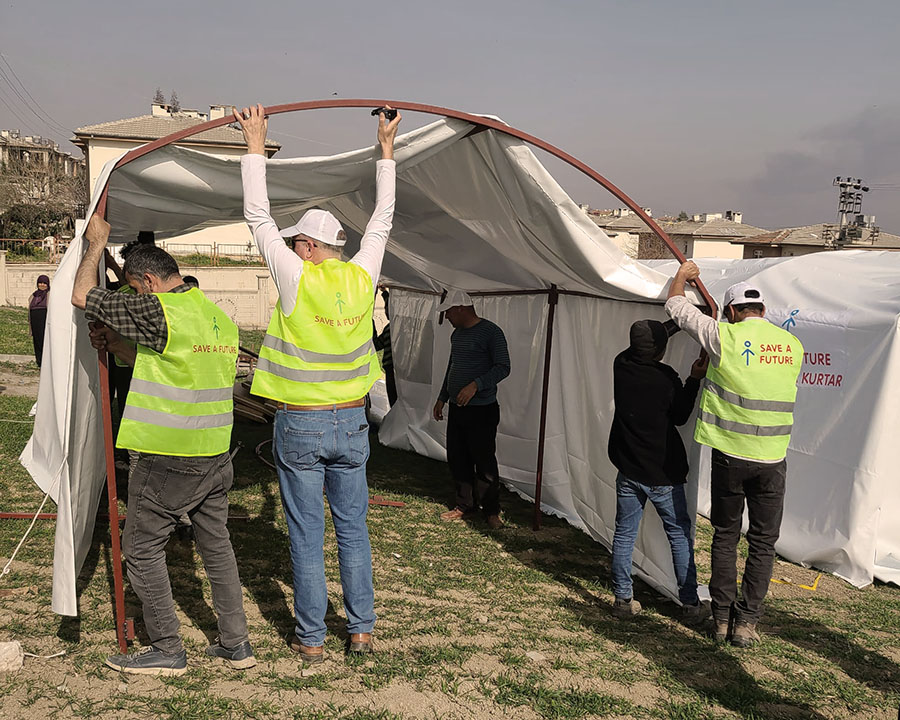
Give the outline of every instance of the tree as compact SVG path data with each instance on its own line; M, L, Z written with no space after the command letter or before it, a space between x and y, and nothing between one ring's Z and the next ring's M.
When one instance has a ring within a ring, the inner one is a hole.
M0 237L31 239L39 239L51 234L72 232L75 219L83 216L89 195L86 174L82 171L76 176L66 173L64 165L51 153L49 162L28 162L24 156L12 156L0 168Z
M153 99L153 104L165 104L166 100L164 95L160 87L157 87Z
M679 221L685 221L689 220L689 217L686 211L682 210L677 217L678 222Z
M178 98L177 94L173 89L170 99L169 103L171 107L171 112L176 113L181 110L180 102Z

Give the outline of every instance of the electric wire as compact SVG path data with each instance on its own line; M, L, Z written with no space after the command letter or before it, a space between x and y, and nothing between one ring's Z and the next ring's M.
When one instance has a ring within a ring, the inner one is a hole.
M39 119L43 116L42 122L49 128L56 127L56 132L71 133L71 129L66 127L57 121L43 108L31 94L19 77L4 54L0 52L0 59L6 66L27 96L38 109L41 115L31 110ZM2 68L0 68L0 74L3 74ZM8 77L4 78L9 82ZM27 105L31 109L31 104Z

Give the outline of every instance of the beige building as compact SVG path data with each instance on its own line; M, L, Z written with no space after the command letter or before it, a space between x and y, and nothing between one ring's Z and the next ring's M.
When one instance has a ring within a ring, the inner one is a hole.
M194 110L180 110L175 113L167 103L152 103L150 115L101 123L78 128L70 141L83 150L86 157L90 191L93 196L97 179L106 163L127 151L176 132L215 119L224 117L230 113L230 106L211 105L208 113ZM211 254L217 251L226 256L258 255L247 226L243 223L210 228L159 243L175 254L196 252ZM187 138L176 145L205 152L218 157L235 157L246 153L246 148L241 131L229 126L222 126ZM282 146L273 140L266 140L267 157L273 156Z
M763 229L744 224L740 212L728 211L724 213L706 213L693 216L691 220L681 221L661 218L656 221L686 257L693 258L715 257L735 259L744 257L744 249L740 242L745 238L764 233ZM627 255L640 259L670 258L672 253L640 218L629 211L588 211L589 215Z
M58 144L51 140L37 135L21 135L18 130L0 130L0 174L13 181L17 188L19 199L29 201L39 201L63 194L61 183L73 184L85 175L85 160L60 150ZM78 192L64 193L73 198L77 198Z

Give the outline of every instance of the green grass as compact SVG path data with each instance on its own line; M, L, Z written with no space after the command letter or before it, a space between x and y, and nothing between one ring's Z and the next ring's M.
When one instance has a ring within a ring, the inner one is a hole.
M34 351L28 323L28 311L24 308L5 306L0 308L0 354L9 354L32 355Z
M211 266L226 267L249 266L255 267L265 265L264 261L260 258L256 259L252 257L242 258L233 258L225 256L221 256L213 257L212 255L199 253L192 253L190 254L178 254L174 255L181 267L202 267Z
M19 639L28 651L44 654L66 649L65 659L29 662L19 674L0 676L0 717L217 718L283 718L291 720L397 720L403 718L623 718L673 720L895 718L900 697L897 639L900 634L900 600L897 589L877 584L858 591L826 575L815 593L774 585L763 624L764 643L749 652L720 646L677 622L677 607L638 582L635 589L647 612L630 622L610 616L609 555L586 535L555 518L545 517L542 532L531 531L531 506L506 492L503 497L507 527L494 532L481 522L446 524L437 519L452 490L446 466L419 456L385 449L373 439L368 475L372 493L406 503L404 508L371 506L369 514L376 588L376 654L354 660L343 657L345 634L336 547L330 517L326 523L326 573L329 585L325 663L305 673L283 639L293 630L290 555L276 477L253 453L257 445L270 437L270 427L239 424L234 434L243 446L236 456L230 530L242 578L251 637L260 666L237 673L203 656L203 649L217 631L210 590L196 546L174 537L166 548L174 595L189 656L190 672L179 679L123 678L102 666L104 656L115 651L110 598L108 530L99 524L81 578L81 620L63 620L49 612L54 522L39 521L8 576L0 580L0 622L4 639ZM33 511L43 496L16 460L32 428L26 423L0 423L0 496L4 510ZM7 555L27 527L28 521L0 521L0 556ZM25 418L32 399L0 397L0 420ZM697 543L701 580L708 578L709 525L701 520ZM127 615L140 617L137 599L126 591ZM812 572L782 565L778 573Z

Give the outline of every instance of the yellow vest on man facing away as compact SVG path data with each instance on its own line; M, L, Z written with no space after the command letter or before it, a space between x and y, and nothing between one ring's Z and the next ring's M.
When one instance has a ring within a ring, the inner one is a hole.
M779 460L785 457L793 424L793 410L797 389L796 382L802 365L803 349L799 340L790 333L764 320L745 320L735 324L720 322L721 359L717 367L710 366L706 374L694 439L727 454L760 460Z
M283 314L279 300L268 327L254 375L251 393L291 405L327 405L348 402L363 398L382 373L372 339L372 318L374 307L374 289L370 275L357 264L328 258L319 264L305 261L300 279L297 300L290 316Z
M238 347L238 331L236 326L220 308L206 298L198 288L182 293L156 293L164 311L168 328L168 342L161 354L138 343L136 361L126 404L117 439L117 447L153 454L180 456L212 456L229 451L233 421L233 395Z

